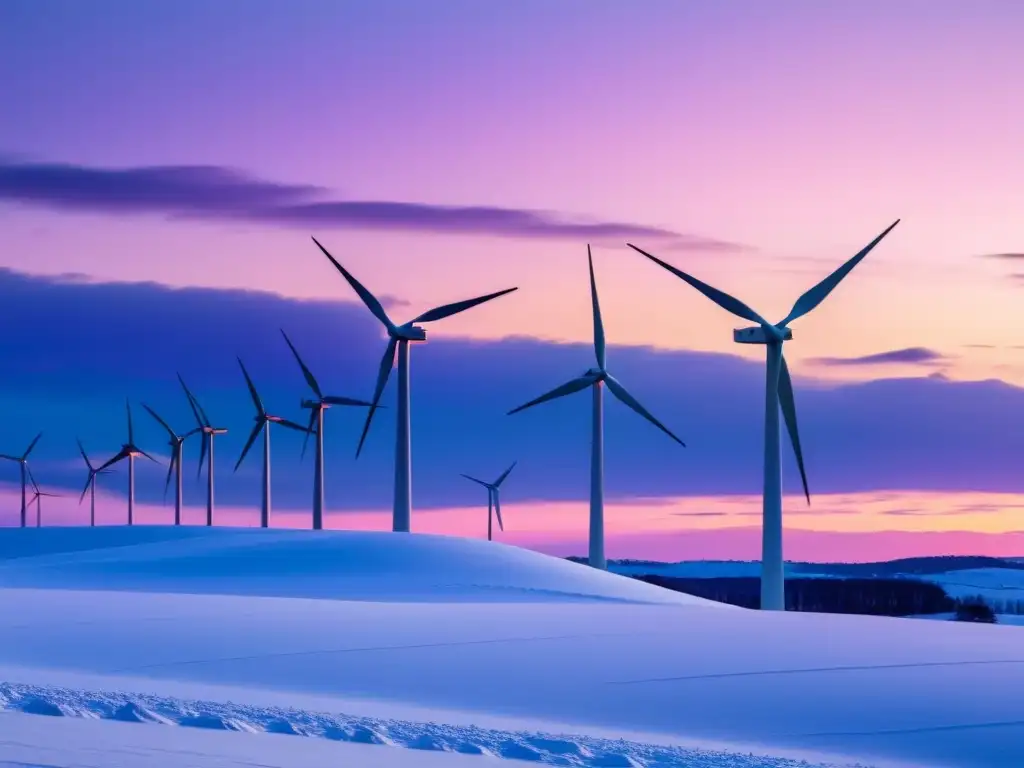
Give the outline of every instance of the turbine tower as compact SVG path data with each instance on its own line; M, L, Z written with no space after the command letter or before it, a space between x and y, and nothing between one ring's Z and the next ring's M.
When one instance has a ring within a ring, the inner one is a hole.
M773 325L741 301L704 283L632 244L627 245L683 280L725 310L758 325L733 331L735 343L765 345L767 353L762 535L761 608L765 610L785 610L785 600L779 412L781 408L797 462L807 503L810 499L797 425L794 395L790 374L783 353L783 343L792 339L790 323L814 310L867 254L899 223L898 219L863 249L799 298L783 321Z
M134 444L134 438L132 416L129 403L126 398L127 423L128 427L128 440L117 454L96 469L98 473L123 460L128 460L128 525L134 525L135 457L144 456L155 463L159 462Z
M213 526L214 493L214 439L216 435L228 433L227 428L219 428L212 425L206 414L179 374L178 378L187 396L189 404L198 424L197 431L202 433L202 440L198 468L197 477L201 477L203 459L208 457L207 500L206 526Z
M32 498L29 502L29 506L34 503L36 506L36 528L41 527L41 497L59 497L59 494L50 493L42 491L36 482L30 470L26 469L30 481L33 487Z
M164 495L165 500L173 472L174 473L176 490L175 499L174 525L181 525L182 502L183 498L182 487L182 467L183 445L187 438L202 431L197 427L179 436L148 404L141 403L147 411L165 430L169 436L169 445L171 449L171 458L169 463Z
M407 533L410 529L412 505L409 365L409 342L426 342L426 330L416 324L440 320L517 290L512 288L431 309L402 325L396 325L388 316L379 300L351 275L314 237L314 242L342 275L371 312L384 326L389 338L385 352L380 364L373 401L361 435L356 456L360 454L374 414L394 364L396 352L398 359L398 377L395 476L393 511L393 531Z
M270 445L270 424L275 423L291 429L308 433L307 429L296 423L278 416L268 414L250 376L240 358L237 358L256 410L255 425L234 468L236 472L261 431L263 432L263 464L261 518L261 528L269 527L269 519L271 502ZM316 527L317 517L316 509L314 509L314 527ZM317 453L322 459L322 449ZM320 499L322 500L322 484ZM322 481L322 466L320 476Z
M499 527L503 532L503 525L500 508L499 491L501 485L516 465L517 462L513 462L493 483L488 483L474 477L464 474L461 476L486 488L488 492L488 541L492 541L493 523L494 512L496 512Z
M79 449L85 463L88 469L88 478L80 498L79 505L83 501L87 492L90 493L90 526L95 526L95 488L96 478L102 474L108 474L109 470L100 470L94 467L85 451L80 439L76 438Z
M24 528L27 524L27 484L28 458L43 433L39 432L31 442L23 454L19 456L0 454L0 458L18 463L20 467L21 500L20 527Z
M685 447L683 442L639 403L607 369L605 333L600 309L591 253L588 244L588 257L592 306L595 354L597 367L590 369L582 375L510 411L509 415L522 411L533 406L590 388L592 393L591 475L588 564L599 569L606 569L604 538L604 476L603 389L606 384L613 395L623 403L663 432L676 442Z
M315 396L316 400L303 400L300 406L311 410L308 428L301 428L306 434L302 453L304 457L308 441L310 433L316 434L312 528L317 531L323 528L324 489L324 412L330 405L371 407L372 403L352 398L337 396L323 395L317 381L302 359L287 335L282 329L282 334L302 371L304 378Z

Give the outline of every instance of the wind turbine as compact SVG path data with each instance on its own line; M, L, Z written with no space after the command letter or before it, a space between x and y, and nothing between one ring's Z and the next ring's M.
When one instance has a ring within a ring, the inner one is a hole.
M183 495L182 490L182 466L183 444L187 438L202 431L197 427L179 436L148 404L142 403L143 406L149 413L165 430L169 436L169 445L171 449L171 457L168 468L168 472L165 484L165 500L173 472L175 477L175 485L176 489L175 500L174 525L181 526L181 516Z
M201 477L203 458L208 456L207 505L206 526L213 526L214 490L214 439L216 435L227 433L227 428L219 428L213 426L198 401L187 387L179 373L178 378L187 396L190 406L198 424L196 431L202 433L202 440L198 468L197 477Z
M129 403L126 398L126 403L128 434L128 440L117 454L96 469L96 474L123 460L128 460L128 525L133 525L134 521L135 457L142 455L155 463L159 462L134 444L134 438L132 416Z
M27 507L26 490L28 463L28 458L41 436L43 432L39 432L22 455L16 456L1 454L0 458L18 463L20 467L21 501L20 525L23 529L27 524Z
M79 505L83 501L86 493L90 493L90 526L95 526L95 486L96 478L101 474L108 474L110 470L98 470L98 468L94 467L85 451L80 439L75 438L84 461L88 469L88 478L81 495Z
M308 428L301 428L306 434L302 455L304 456L308 442L308 438L311 433L316 433L314 480L313 513L312 529L321 530L323 525L324 489L324 412L330 405L372 407L372 403L347 397L323 395L317 381L302 359L287 335L282 329L282 334L302 371L304 378L316 397L316 400L303 400L300 405L311 410Z
M409 374L409 342L426 342L426 330L416 324L440 320L517 290L515 287L471 299L440 306L423 313L403 325L396 325L388 316L380 302L336 260L314 237L314 242L346 280L371 312L385 327L389 340L380 364L373 402L363 429L356 455L360 454L374 414L394 364L396 352L398 359L398 377L395 476L393 511L393 531L407 533L410 529L412 504Z
M510 415L547 401L553 400L592 387L591 487L590 494L589 546L588 564L599 569L606 569L604 538L604 476L603 389L605 384L615 397L666 434L676 442L685 447L683 442L639 403L607 369L605 336L591 254L588 244L588 257L594 333L594 344L597 368L592 368L580 376L510 411Z
M41 527L41 497L59 497L59 494L50 493L42 491L36 482L30 470L26 469L27 473L33 487L32 498L28 505L36 504L36 528Z
M488 492L488 541L492 541L493 512L496 512L499 527L503 532L503 525L500 508L499 491L501 485L516 465L517 462L513 462L493 483L488 483L474 477L464 474L461 476L486 488Z
M307 433L307 429L296 423L278 416L268 414L250 376L240 358L237 358L256 410L255 425L234 468L236 472L261 431L263 432L263 469L261 519L261 527L268 528L271 502L270 454L270 424L275 423L285 427ZM322 463L318 467L321 482L319 486L320 492L319 497L322 510ZM316 507L314 507L314 528L318 527L319 516ZM318 459L322 462L322 442L318 442Z
M790 374L783 353L783 343L792 339L790 323L814 310L867 254L900 222L898 218L863 249L799 298L783 321L773 325L743 302L706 284L632 244L627 245L683 280L728 312L759 325L733 331L735 343L765 345L767 353L762 538L761 608L765 610L785 610L784 562L783 557L782 495L779 412L781 408L797 462L808 506L810 499L797 425L794 395Z

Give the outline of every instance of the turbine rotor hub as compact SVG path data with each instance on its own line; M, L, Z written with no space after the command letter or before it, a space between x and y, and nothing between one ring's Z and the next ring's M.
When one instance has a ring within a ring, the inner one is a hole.
M426 328L408 323L396 327L391 335L398 340L413 341L417 341L421 342L426 341L427 337Z
M757 344L764 345L784 342L793 339L792 330L787 327L769 326L765 327L761 325L734 330L734 342L742 344Z

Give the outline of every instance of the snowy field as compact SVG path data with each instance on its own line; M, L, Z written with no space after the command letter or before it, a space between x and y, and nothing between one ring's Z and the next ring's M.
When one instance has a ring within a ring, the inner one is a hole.
M139 528L0 530L0 707L0 766L288 766L484 765L502 758L571 766L718 766L733 768L787 768L803 757L813 765L1024 766L1024 717L1019 703L1024 680L1024 629L1009 627L869 617L758 613L711 603L575 564L487 541L382 533Z
M999 600L1024 600L1024 570L1005 568L981 568L955 571L923 577L941 585L951 597L959 597L980 596L986 599Z

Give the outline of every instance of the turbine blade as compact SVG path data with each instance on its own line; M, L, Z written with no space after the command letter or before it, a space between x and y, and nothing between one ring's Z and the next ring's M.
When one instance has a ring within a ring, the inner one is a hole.
M499 494L496 489L493 493L494 508L496 515L500 530L503 531L503 523L500 506Z
M234 472L238 469L251 447L254 443L263 428L269 428L268 422L263 421L256 424L248 439L234 468Z
M634 245L627 242L628 246L650 259L689 284L725 310L744 319L766 326L770 325L767 321L745 303L695 278Z
M178 374L178 378L185 392L191 409L200 428L207 426L200 414L197 401L183 380L180 374Z
M348 406L354 406L371 407L373 403L353 398L338 396L323 396L323 402L331 405ZM384 407L379 405L376 407Z
M199 459L197 469L197 479L201 478L204 461L207 450L207 442L208 436L204 433L201 438L201 446Z
M490 490L490 484L478 479L468 475L460 473L462 477L463 477L469 480L487 488Z
M146 458L155 463L160 464L160 462L156 459L141 449L140 450L136 445L135 450L139 453Z
M166 421L165 421L150 407L146 404L142 403L143 408L167 431L172 440L176 438L177 436Z
M284 419L280 419L274 423L283 426L287 428L303 432L307 432L307 428L293 421L288 420Z
M98 473L113 465L126 458L129 455L123 450L101 465L96 469L96 473Z
M806 474L798 430L794 395L790 373L784 356L781 360L778 393L779 401L797 462L807 502L810 506L810 499Z
M128 445L134 445L133 432L133 427L131 411L130 406L130 401L126 399L127 422L128 428Z
M287 335L283 329L280 330L287 344L291 350L296 360L302 371L304 377L308 385L315 394L319 400L323 398L321 390L315 378L310 370L306 365Z
M90 485L94 482L95 474L91 472L82 492L80 496L79 502L79 506L80 506L85 497L86 493L89 491Z
M511 415L541 403L545 402L580 391L594 384L597 379L594 375L586 374L585 375L572 380L514 409L509 411L507 415Z
M165 482L164 499L165 501L166 499L175 466L177 461L179 448L173 448L171 458L168 465L168 471Z
M606 366L606 343L603 322L601 313L590 245L587 245L592 302L594 346L598 367L603 371Z
M497 488L501 485L511 472L517 464L517 461L514 461L499 477L493 484L494 487Z
M375 317L390 330L396 327L387 315L382 305L372 293L368 290L339 263L314 236L313 241L347 281L363 302Z
M671 431L659 421L648 411L612 376L608 375L606 381L609 389L615 397L666 434L676 442L685 448L685 444Z
M38 442L43 432L39 432L31 442L21 458L22 461L26 460Z
M361 434L356 453L356 458L358 458L364 445L374 415L393 367L398 342L392 336L389 340L380 364L372 404L369 411Z
M304 458L308 445L309 436L315 432L314 428L317 414L317 410L312 408L308 427L303 430L306 434L304 440L300 458Z
M843 264L831 274L802 295L795 303L790 312L778 327L784 327L793 321L815 309L832 291L900 221L898 219L887 228L858 253Z
M26 469L27 475L35 491L36 495L39 495L40 489L38 485L30 468L26 464Z
M430 322L445 318L461 312L478 305L512 292L518 290L517 286L507 289L479 297L445 305L429 310L410 321L411 323Z
M76 437L76 442L83 458L91 474L94 468L89 459L86 453L80 438Z
M237 359L246 381L247 386L258 414L262 416L265 415L265 410L257 391L251 378L240 357L237 358Z

